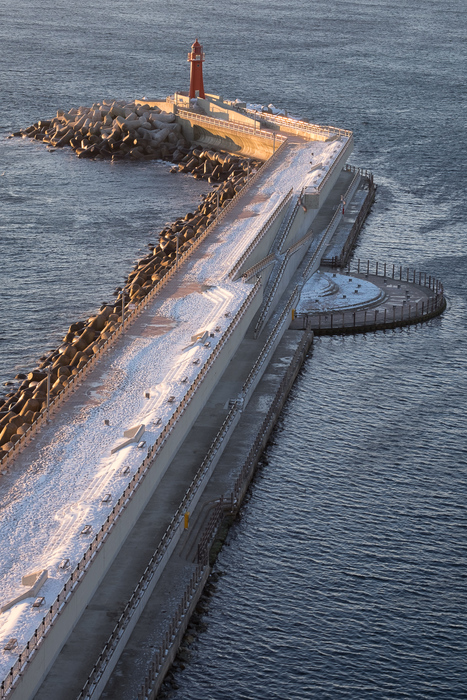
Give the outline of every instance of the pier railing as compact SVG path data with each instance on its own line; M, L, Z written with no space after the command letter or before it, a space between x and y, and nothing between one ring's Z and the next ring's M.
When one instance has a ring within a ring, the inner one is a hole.
M399 265L376 262L363 261L359 259L346 269L345 274L356 274L367 278L376 277L422 287L429 292L423 301L410 302L410 295L399 304L387 305L383 308L354 310L350 309L341 311L301 314L316 334L337 334L381 330L406 326L424 322L440 314L446 308L446 302L443 285L440 281L427 273Z
M357 178L361 176L367 179L368 183L368 192L348 235L340 255L329 259L323 259L321 264L336 267L343 267L347 262L358 235L367 216L375 197L376 187L374 183L372 172L366 171L362 171L351 166L346 166L346 171L355 172L356 174L352 182L351 187ZM348 201L351 198L347 192L343 199ZM336 215L340 210L340 208L336 211Z
M349 138L353 135L352 131L347 130L331 126L327 126L312 124L299 120L292 119L284 116L276 115L247 108L243 110L250 116L262 122L267 125L268 123L274 126L282 126L296 130L311 138L314 136L321 136L327 138L334 136L341 136Z
M154 697L154 693L160 686L164 673L169 667L171 660L169 653L186 628L191 612L190 603L204 586L202 562L207 569L210 546L226 512L233 512L238 508L240 495L251 475L254 454L256 458L262 442L273 426L273 416L285 394L285 388L301 364L305 347L309 342L309 337L304 335L295 353L290 366L279 387L272 404L265 418L252 448L236 481L233 491L227 499L221 497L212 513L207 526L199 539L197 570L190 580L162 639L162 643L151 662L145 679L138 694L138 700ZM269 360L281 336L284 323L288 323L292 307L298 295L298 286L279 317L243 386L241 394L246 403L257 382L257 377L262 375L262 369ZM222 427L212 446L215 450L215 444L225 440L221 435ZM88 696L80 696L79 700L88 700ZM231 411L239 411L236 405Z
M260 281L257 281L240 308L232 319L228 327L212 351L197 377L184 396L152 447L148 451L147 455L118 500L108 517L97 533L62 589L14 664L0 686L0 699L5 698L42 642L48 630L62 610L64 605L68 603L74 591L86 573L90 564L94 560L111 532L116 520L121 516L133 495L142 484L147 473L186 409L226 343L260 290Z
M149 665L148 671L143 683L138 692L138 700L143 700L154 697L162 681L164 674L168 669L172 660L170 652L177 647L176 640L180 641L187 626L197 600L203 588L210 570L209 563L209 550L213 540L225 515L224 506L225 502L221 498L212 512L208 523L201 536L198 551L198 562L178 605L168 625L160 645Z
M152 591L151 582L157 575L165 555L179 533L185 514L195 506L195 497L200 495L216 464L227 442L241 415L243 409L263 372L264 366L270 359L283 333L283 326L289 323L292 309L298 296L297 287L278 319L248 376L242 388L239 399L230 409L165 532L159 544L95 664L77 700L91 700L127 628L133 620L138 607ZM143 686L147 693L161 669L181 622L189 607L190 596L186 590L164 637L162 644L150 665L150 670ZM198 552L198 567L207 560L210 544L226 509L233 510L236 506L232 493L229 499L221 498L206 529L199 539ZM196 582L201 581L202 569L194 576L186 588L194 595L197 586Z
M264 237L274 222L283 211L284 209L290 201L292 196L293 187L284 197L268 219L263 225L258 233L248 247L229 272L229 277L233 279L238 271Z
M285 271L292 256L302 247L313 238L314 234L311 230L288 249L281 264L271 288L264 302L254 330L255 336L256 338L258 336L267 320L269 312Z
M202 124L209 125L239 133L245 133L273 142L278 141L279 145L287 139L284 135L266 131L237 122L233 122L203 115L187 110L179 109L177 111L177 115L183 118Z
M243 385L241 394L246 404L263 373L263 369L271 357L274 350L283 334L283 326L290 323L291 313L299 297L299 286L296 286L284 309L277 320L262 349L248 375Z

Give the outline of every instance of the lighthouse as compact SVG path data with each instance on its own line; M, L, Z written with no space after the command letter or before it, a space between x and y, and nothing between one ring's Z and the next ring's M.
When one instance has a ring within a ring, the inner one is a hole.
M197 38L191 48L191 52L188 53L188 62L190 62L190 84L189 99L197 97L205 98L202 71L202 64L205 60L205 56L202 45L201 46Z

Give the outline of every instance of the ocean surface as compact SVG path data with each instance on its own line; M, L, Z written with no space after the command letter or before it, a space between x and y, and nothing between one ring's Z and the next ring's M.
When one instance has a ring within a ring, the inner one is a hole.
M70 323L93 312L114 290L163 225L196 206L206 186L192 179L170 174L167 164L80 161L67 149L50 154L40 142L6 138L9 132L68 108L107 98L161 97L188 86L187 51L197 35L207 53L204 74L206 91L286 108L315 122L353 129L356 146L350 162L373 171L378 188L376 202L360 238L355 257L413 266L442 279L449 302L444 315L422 326L365 336L317 339L291 394L248 499L217 563L219 578L204 617L205 629L193 643L189 664L177 676L171 700L347 698L467 698L466 493L467 489L466 254L466 7L463 0L313 1L201 3L91 2L20 3L4 0L0 7L0 277L0 383L8 381L20 370L31 369L42 352L56 346Z

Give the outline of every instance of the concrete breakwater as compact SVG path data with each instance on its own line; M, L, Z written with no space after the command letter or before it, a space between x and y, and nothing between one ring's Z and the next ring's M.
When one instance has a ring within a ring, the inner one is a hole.
M58 110L54 118L41 120L30 126L13 133L11 136L29 137L43 142L54 148L71 147L79 158L101 157L115 159L119 158L138 159L144 158L181 160L186 155L189 144L183 136L173 114L164 112L156 106L149 109L134 102L104 100L89 107L81 106L68 111Z
M13 389L0 398L0 465L4 467L4 462L13 452L35 424L46 415L50 400L57 398L95 355L101 352L104 345L122 327L132 308L144 299L190 249L226 205L245 185L251 172L261 166L261 161L248 159L213 150L202 149L193 144L175 154L178 165L173 172L189 173L217 185L217 189L205 196L195 211L188 213L160 231L158 243L149 243L150 253L137 262L122 286L115 290L116 301L102 305L97 313L89 318L72 323L63 339L63 344L48 355L42 356L37 367L32 372L16 374L16 380L22 383L15 388L13 382L6 383ZM27 135L34 135L32 130Z

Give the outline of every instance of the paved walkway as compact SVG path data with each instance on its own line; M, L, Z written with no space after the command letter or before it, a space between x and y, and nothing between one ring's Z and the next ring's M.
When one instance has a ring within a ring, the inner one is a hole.
M269 333L272 321L256 341L249 337L244 340L229 367L229 371L218 385L128 538L56 661L37 694L36 699L70 700L76 698L122 611L183 497L228 411L229 399L237 396ZM192 282L192 270L199 260L211 254L212 246L225 247L226 232L238 223L246 209L256 210L261 203L266 212L269 197L261 197L270 184L272 196L283 186L285 194L292 186L299 186L300 180L309 169L309 156L297 147L299 139L294 139L292 144L284 150L271 170L266 165L264 174L232 208L215 230L164 290L166 297L176 295L185 275L187 284ZM83 398L87 400L87 389L84 385L63 409L66 414L79 406ZM132 326L127 335L134 337L145 332L148 322L147 311ZM100 381L99 376L108 371L115 351L111 351L109 357L103 360L100 367L89 379L97 385ZM170 590L173 595L176 591L178 583L184 589L186 578L191 575L191 566L185 562L181 567L182 573ZM205 498L197 510L201 515L192 515L193 527L200 516L202 522L207 507ZM229 479L220 492L231 488ZM41 443L45 445L47 434L41 435ZM26 452L21 457L27 464L28 456ZM213 492L208 491L206 498L210 501ZM214 283L214 279L204 279L205 283ZM171 617L172 611L167 607L166 614ZM231 265L235 259L233 255L229 260ZM213 490L219 496L218 486ZM296 342L302 336L298 332ZM118 345L126 343L124 338Z

